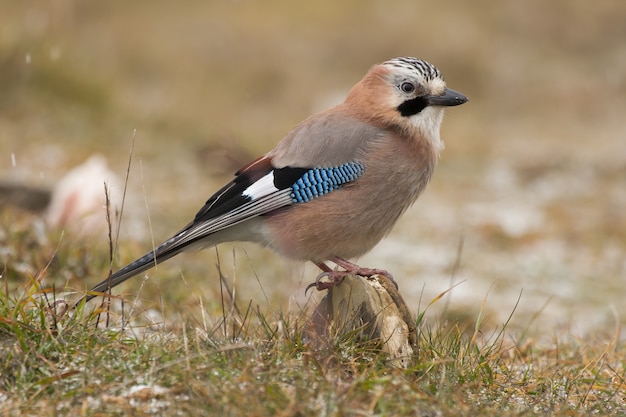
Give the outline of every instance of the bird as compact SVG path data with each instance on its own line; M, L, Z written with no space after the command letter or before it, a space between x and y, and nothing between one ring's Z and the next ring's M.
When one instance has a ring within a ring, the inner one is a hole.
M81 300L88 301L127 280L184 251L212 247L223 242L250 241L272 249L287 258L313 262L322 271L314 284L319 291L328 288L350 273L370 278L374 274L392 275L383 270L362 267L348 260L365 254L390 232L397 220L416 200L430 180L443 148L440 131L445 108L460 105L469 100L465 95L448 87L439 69L424 60L411 57L397 57L372 66L366 74L349 92L344 102L307 118L287 133L272 150L238 170L233 179L209 198L189 224L143 256L123 267L92 288Z

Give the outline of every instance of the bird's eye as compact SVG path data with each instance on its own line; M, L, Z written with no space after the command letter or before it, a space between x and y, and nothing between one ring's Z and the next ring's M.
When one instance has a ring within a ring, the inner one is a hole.
M411 93L415 90L415 86L412 83L408 82L404 82L400 85L400 89L405 93Z

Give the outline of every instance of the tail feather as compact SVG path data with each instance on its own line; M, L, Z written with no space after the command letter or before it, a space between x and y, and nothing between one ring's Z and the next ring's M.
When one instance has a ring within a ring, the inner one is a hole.
M135 261L124 267L93 287L89 292L104 292L120 284L128 279L153 267L157 264L165 260L166 258L159 259L158 256L155 261L154 252L150 252ZM87 302L97 296L96 294L88 294L85 298Z
M180 232L151 251L117 271L90 289L89 294L79 300L77 304L83 301L87 302L98 296L96 292L102 293L145 271L146 271L182 252L190 248L194 242L186 242L181 245L181 237L188 231L185 229Z

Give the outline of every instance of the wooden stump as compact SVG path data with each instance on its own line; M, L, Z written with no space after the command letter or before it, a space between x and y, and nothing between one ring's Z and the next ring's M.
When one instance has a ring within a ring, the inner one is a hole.
M341 283L332 287L320 302L313 313L311 319L313 330L318 337L328 337L335 334L342 335L358 330L362 339L378 341L383 352L387 354L395 366L406 368L411 365L411 360L417 348L417 336L415 324L404 301L393 283L385 276L377 275L368 279L359 276L351 275L345 277Z

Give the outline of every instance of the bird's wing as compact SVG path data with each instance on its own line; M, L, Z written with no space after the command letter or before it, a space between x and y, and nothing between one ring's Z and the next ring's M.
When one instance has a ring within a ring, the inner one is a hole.
M212 196L198 212L192 222L166 243L157 248L157 252L161 252L161 247L170 251L196 243L215 233L257 216L264 215L291 205L308 201L321 196L357 179L364 171L363 164L355 160L335 166L321 167L292 167L274 168L271 160L267 155L240 169L232 181Z

